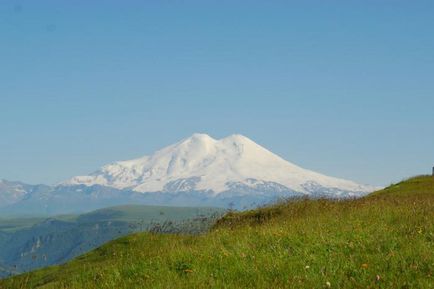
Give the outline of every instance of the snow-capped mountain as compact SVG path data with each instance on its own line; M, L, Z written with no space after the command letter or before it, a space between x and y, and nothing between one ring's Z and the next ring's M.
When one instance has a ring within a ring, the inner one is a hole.
M205 134L195 134L190 137L160 150L149 156L145 156L134 160L117 162L103 167L99 170L87 176L78 176L56 186L30 185L17 182L0 181L0 215L46 215L78 213L116 205L133 204L176 206L206 206L245 209L272 202L280 198L307 196L314 197L340 198L361 196L376 189L370 186L360 185L353 182L326 176L300 167L285 160L245 137L240 135L234 135L218 140L212 138Z
M151 155L128 161L122 161L107 165L87 176L77 176L63 183L64 186L79 185L92 186L97 185L144 193L158 193L203 192L213 197L232 196L242 196L252 194L268 195L272 196L293 194L314 195L324 195L333 197L346 196L359 196L374 190L374 187L362 185L349 181L327 176L302 168L283 159L243 135L234 135L217 140L205 134L195 134L190 137L158 151Z

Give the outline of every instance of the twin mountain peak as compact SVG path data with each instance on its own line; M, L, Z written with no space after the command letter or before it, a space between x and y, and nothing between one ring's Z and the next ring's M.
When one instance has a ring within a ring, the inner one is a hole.
M151 155L132 160L116 162L105 166L88 175L75 177L63 183L62 186L79 185L91 186L98 185L122 190L126 189L138 192L149 193L205 192L209 195L229 195L268 194L275 195L293 193L305 195L329 195L334 197L345 196L359 196L374 191L374 187L363 185L350 181L331 177L305 169L287 161L246 137L238 134L233 135L220 139L215 139L206 134L193 134L192 136L157 151Z

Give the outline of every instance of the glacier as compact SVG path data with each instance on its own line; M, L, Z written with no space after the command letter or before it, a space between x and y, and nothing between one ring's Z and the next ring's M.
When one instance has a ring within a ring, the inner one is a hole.
M285 187L290 190L306 194L312 193L313 184L323 188L332 188L357 194L372 191L374 187L358 184L351 181L326 176L300 167L285 160L244 136L238 134L217 140L206 134L193 134L192 136L158 151L151 155L128 161L122 161L107 165L87 176L77 176L63 183L65 185L76 185L81 184L89 186L98 185L113 187L119 189L129 189L139 192L166 192L168 187L180 191L190 190L211 191L216 195L233 189L233 184L238 183L252 188L265 185L260 182L267 182Z

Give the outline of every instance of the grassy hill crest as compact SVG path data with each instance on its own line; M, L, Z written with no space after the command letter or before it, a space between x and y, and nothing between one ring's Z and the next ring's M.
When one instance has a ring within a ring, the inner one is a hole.
M64 265L51 267L0 281L0 288L220 288L434 288L434 178L430 176L419 176L396 184L361 199L340 201L332 200L294 200L250 211L229 213L218 221L210 232L201 236L178 235L165 235L146 233L134 234L109 243Z

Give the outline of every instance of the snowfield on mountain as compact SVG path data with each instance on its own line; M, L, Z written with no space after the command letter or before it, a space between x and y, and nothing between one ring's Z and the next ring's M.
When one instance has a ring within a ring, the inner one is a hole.
M285 160L244 136L240 135L232 135L223 139L217 140L205 134L195 134L190 137L158 151L151 155L132 160L117 162L103 167L99 170L87 176L76 176L63 184L68 185L99 185L113 187L119 189L131 189L138 192L163 192L204 191L211 192L215 195L231 191L237 191L241 194L251 189L266 193L271 190L296 192L306 194L313 194L323 192L338 195L347 194L351 196L358 196L373 191L374 187L362 185L349 181L323 175L297 166Z

